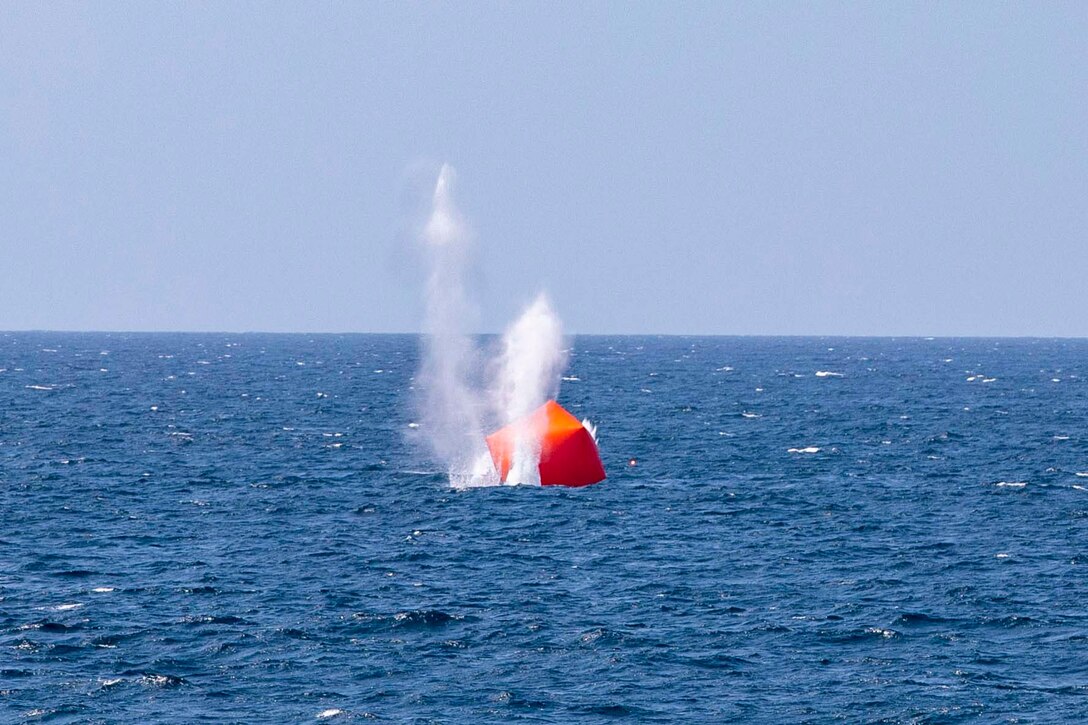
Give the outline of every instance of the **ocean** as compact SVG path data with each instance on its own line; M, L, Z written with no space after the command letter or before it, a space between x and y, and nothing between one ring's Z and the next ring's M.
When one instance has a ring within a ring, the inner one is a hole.
M456 490L429 454L413 382L421 351L417 336L43 333L0 333L0 721L67 723L212 723L384 721L401 723L1086 722L1088 714L1088 341L1042 339L798 338L580 336L574 339L558 401L597 424L607 481L585 488L496 487Z

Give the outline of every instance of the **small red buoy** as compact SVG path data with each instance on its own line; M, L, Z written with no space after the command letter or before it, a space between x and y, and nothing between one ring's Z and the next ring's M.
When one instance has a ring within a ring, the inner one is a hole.
M513 460L515 448L519 439L535 444L538 440L540 453L539 470L541 485L586 486L604 480L606 476L593 435L581 422L552 399L534 412L488 436L486 442L496 469L502 481L506 482Z

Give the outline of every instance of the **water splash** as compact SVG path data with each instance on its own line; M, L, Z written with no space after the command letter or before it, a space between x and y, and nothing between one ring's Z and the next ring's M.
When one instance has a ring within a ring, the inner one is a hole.
M492 395L501 423L506 424L524 417L558 394L559 380L566 363L566 356L562 344L562 326L546 295L542 292L505 333L502 340L502 349ZM507 482L513 484L539 484L540 441L543 432L524 425L516 432L513 456Z
M429 270L426 286L426 309L425 340L419 380L423 393L422 411L429 441L435 453L448 467L451 473L470 470L482 451L482 411L471 377L473 370L478 369L478 352L467 329L475 314L465 282L471 256L471 238L452 198L453 168L444 164L438 177L433 195L431 212L422 234Z
M471 264L471 237L452 199L453 169L444 164L436 183L430 215L422 234L429 265L424 352L418 381L423 392L421 416L434 453L447 467L451 484L459 488L501 483L484 444L484 433L522 418L559 393L560 378L567 361L563 345L562 325L546 294L541 292L504 334L497 349L486 350L477 345L468 330L476 312L466 280ZM507 484L539 484L540 433L527 428L519 433Z

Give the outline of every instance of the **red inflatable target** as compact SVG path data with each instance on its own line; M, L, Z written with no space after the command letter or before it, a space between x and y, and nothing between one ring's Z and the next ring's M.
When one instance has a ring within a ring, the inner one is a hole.
M506 482L513 460L516 447L519 442L533 446L539 441L540 454L539 471L541 485L586 486L604 480L606 476L593 435L583 424L555 401L550 400L531 414L497 431L485 439L493 461L502 481Z

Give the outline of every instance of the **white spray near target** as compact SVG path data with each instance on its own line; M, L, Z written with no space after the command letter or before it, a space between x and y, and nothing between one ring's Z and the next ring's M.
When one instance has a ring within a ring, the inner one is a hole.
M547 400L557 396L560 378L567 361L563 346L561 323L552 308L547 296L541 293L504 334L496 383L492 396L498 406L499 420L503 425L529 415ZM529 429L522 432L516 440L512 465L507 477L507 484L539 484L540 432Z

